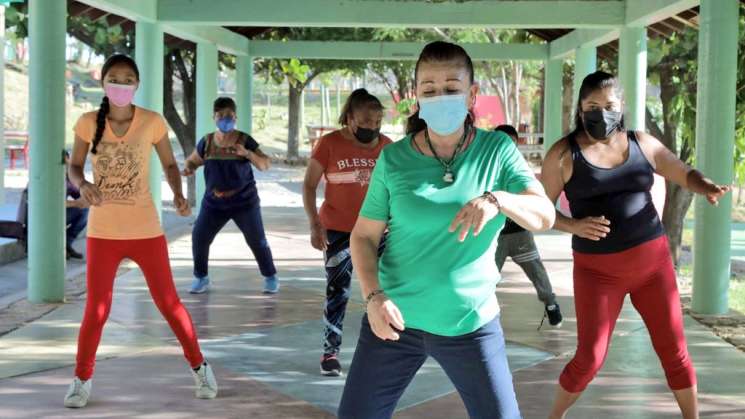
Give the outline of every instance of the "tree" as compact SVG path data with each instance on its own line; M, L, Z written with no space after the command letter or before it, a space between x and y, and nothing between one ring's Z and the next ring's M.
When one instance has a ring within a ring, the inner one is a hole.
M646 108L646 124L650 132L683 161L692 165L695 153L696 102L697 80L697 51L698 33L690 28L666 38L652 38L649 42L649 79L660 86L661 111L656 118L654 111ZM680 257L685 216L692 202L693 194L680 186L668 181L666 185L666 196L662 219L668 238L671 253L676 266Z
M259 59L256 64L257 72L264 74L267 79L279 84L284 82L288 82L288 118L287 159L296 159L299 155L300 120L301 100L304 89L318 76L325 73L341 70L353 73L361 73L364 69L364 62L352 60L313 60L283 59ZM370 30L362 28L351 29L341 28L284 28L262 34L259 38L277 41L287 40L342 41L369 40Z

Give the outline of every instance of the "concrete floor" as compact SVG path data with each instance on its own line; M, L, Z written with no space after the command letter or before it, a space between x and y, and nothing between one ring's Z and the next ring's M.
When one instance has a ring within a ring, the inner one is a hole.
M172 264L181 296L196 323L204 353L214 366L220 383L220 398L210 401L194 400L191 378L176 341L153 305L139 270L132 269L117 279L113 309L102 340L90 405L82 410L65 410L61 402L73 373L77 334L85 297L74 298L51 313L0 338L0 418L80 417L85 418L331 418L338 402L345 379L324 378L317 374L321 348L321 318L324 284L321 255L308 245L307 225L301 208L265 206L263 214L283 285L279 296L261 295L261 279L255 263L239 232L232 223L214 242L211 254L212 292L195 297L185 292L190 282L191 263L190 236L171 241ZM549 232L537 238L565 315L563 328L537 330L543 310L531 285L515 265L508 261L498 292L516 390L524 418L545 418L559 374L576 346L575 322L571 293L571 265L568 236ZM677 418L677 407L667 387L645 327L629 303L619 321L606 365L570 414L569 418ZM685 318L689 348L698 371L702 418L745 418L745 356L689 318ZM436 362L427 362L398 405L397 418L457 419L467 417L461 400ZM346 322L342 361L345 367L351 359L363 309L356 284Z

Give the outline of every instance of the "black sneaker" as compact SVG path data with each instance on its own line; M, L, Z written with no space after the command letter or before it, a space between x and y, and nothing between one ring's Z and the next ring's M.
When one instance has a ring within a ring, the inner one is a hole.
M66 251L66 255L67 259L77 259L79 260L83 259L83 255L75 250L71 246L67 246Z
M323 376L337 377L342 375L342 369L336 355L323 355L321 362L320 371Z
M538 330L540 330L546 318L548 317L549 323L552 327L559 328L561 327L563 318L560 309L559 305L555 303L555 304L545 306L544 315L539 326Z

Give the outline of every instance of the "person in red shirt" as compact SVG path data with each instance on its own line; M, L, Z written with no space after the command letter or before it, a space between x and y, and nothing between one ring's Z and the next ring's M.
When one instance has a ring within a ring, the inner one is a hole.
M380 101L364 89L356 89L348 98L342 110L339 120L341 129L323 136L315 146L305 175L303 196L305 209L310 223L312 247L324 252L327 281L324 320L325 326L321 364L321 375L341 376L341 366L337 358L342 339L343 320L349 296L352 271L352 264L349 239L365 197L372 171L383 147L392 141L380 133L384 109ZM319 214L316 204L316 192L322 176L326 181L325 198Z

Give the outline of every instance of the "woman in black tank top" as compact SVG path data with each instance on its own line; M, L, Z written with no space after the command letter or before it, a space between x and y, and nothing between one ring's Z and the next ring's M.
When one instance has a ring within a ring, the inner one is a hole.
M541 179L549 198L555 201L564 190L572 213L571 219L558 212L554 228L571 233L574 256L574 294L578 335L577 352L561 374L557 395L549 418L562 418L600 369L606 356L611 335L626 295L630 294L632 302L647 326L656 351L684 418L697 418L697 396L695 371L687 351L675 274L664 230L650 195L655 173L696 193L704 195L710 203L716 205L719 198L729 191L729 187L717 185L681 161L658 140L643 132L627 131L624 127L622 93L616 78L604 72L596 72L586 77L581 86L575 120L575 130L552 147L545 158Z

